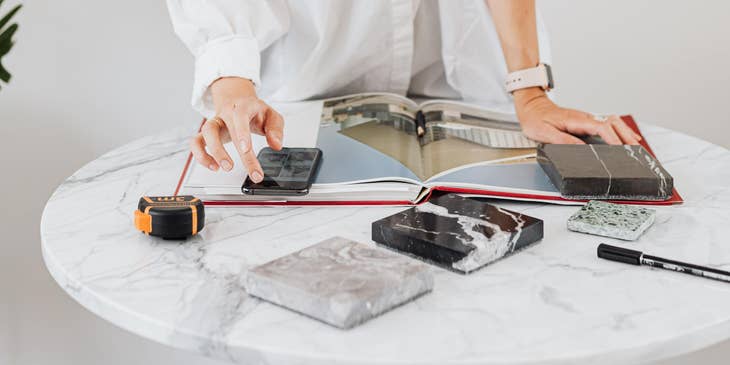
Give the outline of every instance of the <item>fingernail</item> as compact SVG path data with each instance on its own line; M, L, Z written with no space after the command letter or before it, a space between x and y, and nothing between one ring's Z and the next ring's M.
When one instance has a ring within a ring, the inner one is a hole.
M252 178L253 182L257 183L261 181L262 181L263 177L260 172L256 171L254 171L251 175L251 180Z
M208 167L211 171L215 171L217 170L217 166L214 164L212 163L208 165Z
M220 164L225 171L230 171L232 167L231 163L227 160L222 160Z
M244 140L243 139L240 143L240 147L242 151L247 151L248 149L248 145L246 141Z

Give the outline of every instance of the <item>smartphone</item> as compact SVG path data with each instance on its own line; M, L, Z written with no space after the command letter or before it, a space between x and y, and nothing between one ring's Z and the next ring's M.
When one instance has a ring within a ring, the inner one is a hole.
M283 148L279 152L267 147L259 151L258 158L263 170L264 177L261 182L255 183L247 176L242 186L242 193L249 195L297 196L307 195L316 177L322 156L322 151L317 148Z

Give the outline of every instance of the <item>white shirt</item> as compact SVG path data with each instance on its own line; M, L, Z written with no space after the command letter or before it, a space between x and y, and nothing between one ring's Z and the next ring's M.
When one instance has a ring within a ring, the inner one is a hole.
M195 109L210 118L214 111L209 85L219 77L236 76L253 80L260 98L274 102L296 101L365 92L389 92L437 98L454 98L500 109L511 108L511 98L504 88L507 69L496 30L484 0L354 0L289 0L167 0L168 6L175 31L195 56L195 71L192 102ZM549 48L545 29L538 15L538 39L541 62L549 63Z

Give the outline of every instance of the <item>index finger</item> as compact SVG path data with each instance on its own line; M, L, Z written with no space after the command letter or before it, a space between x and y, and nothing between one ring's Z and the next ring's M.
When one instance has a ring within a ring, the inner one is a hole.
M243 164L249 176L253 182L257 183L264 179L262 169L254 153L251 143L250 122L257 114L260 111L256 105L247 105L245 106L234 106L232 127L233 127L232 137L235 146L241 158Z

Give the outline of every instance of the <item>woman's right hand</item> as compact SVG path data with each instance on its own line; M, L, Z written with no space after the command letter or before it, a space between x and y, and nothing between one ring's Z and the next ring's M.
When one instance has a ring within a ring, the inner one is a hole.
M266 136L267 143L273 150L280 150L282 146L284 121L280 114L256 96L254 85L250 80L236 77L219 78L210 86L218 118L208 119L203 125L200 132L191 140L191 151L197 162L215 172L220 168L229 172L233 167L233 160L222 145L228 142L233 142L250 177L253 182L260 182L263 178L263 171L252 148L251 139L251 132Z

